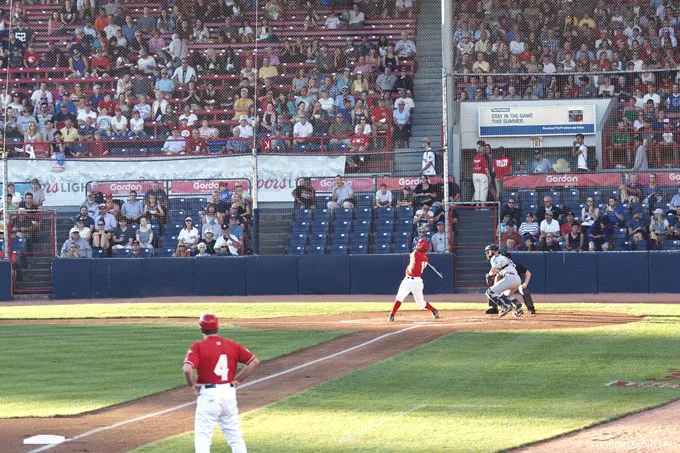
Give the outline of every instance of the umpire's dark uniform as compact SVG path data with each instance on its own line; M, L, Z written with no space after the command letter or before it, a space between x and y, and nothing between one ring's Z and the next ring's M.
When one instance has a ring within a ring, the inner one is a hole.
M531 292L526 288L522 290L523 296L523 300L524 304L528 309L530 314L535 314L535 308L532 297ZM527 273L527 268L521 264L513 261L515 267L522 282L524 281ZM485 313L488 314L498 314L498 308L496 304L492 299L488 298L488 302L489 306ZM511 254L506 252L502 254L511 259Z

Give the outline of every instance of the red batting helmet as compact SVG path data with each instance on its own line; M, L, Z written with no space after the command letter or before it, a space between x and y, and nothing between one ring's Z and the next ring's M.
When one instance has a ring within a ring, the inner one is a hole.
M427 241L422 239L417 241L416 245L416 249L417 249L426 254L430 247L430 243Z
M214 330L218 329L218 319L216 315L211 313L206 313L200 316L199 325L201 329L210 330Z

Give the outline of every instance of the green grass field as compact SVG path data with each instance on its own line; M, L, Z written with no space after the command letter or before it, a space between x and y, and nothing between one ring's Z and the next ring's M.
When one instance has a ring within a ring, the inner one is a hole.
M0 342L3 346L3 352L0 356L0 381L4 390L0 393L0 418L36 416L71 415L93 410L138 398L180 386L185 384L181 369L186 351L193 342L201 339L197 326L149 324L85 326L84 325L0 325ZM256 331L223 326L221 333L244 344L262 360L274 358L342 335L347 332L286 331L282 330Z
M378 452L497 451L544 439L680 398L678 389L605 387L606 383L619 379L633 381L665 376L669 368L680 368L680 305L656 304L603 305L597 304L541 304L538 310L603 311L647 316L643 322L585 329L534 331L476 331L453 333L434 342L240 417L250 452L374 451ZM125 325L0 325L0 339L5 353L0 356L0 378L5 390L0 395L0 417L79 413L182 385L181 362L188 346L200 336L193 324L164 323ZM208 310L217 312L222 319L380 311L389 311L390 303L275 303L271 304L94 304L75 306L19 307L0 307L0 318L181 317L194 318ZM337 332L262 331L234 328L222 333L246 345L265 360L342 335ZM181 452L193 450L193 433L187 433L137 449L142 452ZM436 304L441 309L482 309L479 304ZM227 449L223 437L216 431L214 452ZM404 304L403 309L416 309L414 304Z

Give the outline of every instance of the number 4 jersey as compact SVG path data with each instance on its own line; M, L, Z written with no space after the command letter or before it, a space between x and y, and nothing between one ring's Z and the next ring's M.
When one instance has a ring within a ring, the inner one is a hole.
M197 382L204 384L222 384L232 382L237 370L238 363L247 364L253 360L255 356L243 346L236 342L214 335L210 335L206 339L197 342L192 345L187 353L184 363L190 364L193 368L197 369Z

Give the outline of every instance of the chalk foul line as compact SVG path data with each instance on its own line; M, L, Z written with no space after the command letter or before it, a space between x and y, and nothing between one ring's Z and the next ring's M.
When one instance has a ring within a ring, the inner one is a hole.
M389 337L420 327L420 325L414 325L394 332L390 332L354 346L291 368L274 374L250 381L238 387L240 388L246 388L299 370L342 355L349 353L377 342ZM59 443L47 445L30 451L27 453L37 453L42 452L63 444L78 440L106 431L115 429L125 425L142 421L158 416L164 415L196 404L196 400L159 411L148 414L94 429L65 440Z

